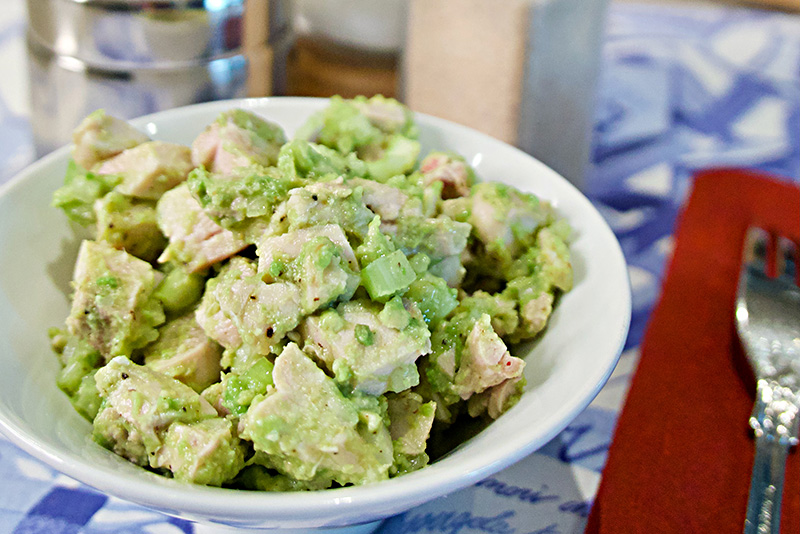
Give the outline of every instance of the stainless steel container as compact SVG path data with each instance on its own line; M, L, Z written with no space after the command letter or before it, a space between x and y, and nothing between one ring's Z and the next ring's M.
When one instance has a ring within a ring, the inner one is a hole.
M100 107L121 118L130 118L164 109L210 100L284 93L286 84L286 59L291 43L289 0L27 0L29 23L27 37L32 106L32 125L37 152L41 155L69 141L71 132L85 115Z

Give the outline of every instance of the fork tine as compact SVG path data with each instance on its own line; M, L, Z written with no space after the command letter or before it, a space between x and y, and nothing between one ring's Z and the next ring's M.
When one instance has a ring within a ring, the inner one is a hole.
M778 252L777 256L778 266L778 271L779 275L784 276L793 281L796 285L800 285L800 272L798 269L798 265L800 258L800 249L796 243L785 237L782 236L778 238Z
M770 239L768 234L763 228L752 226L748 230L746 235L743 256L743 266L765 273L765 265L768 265L769 251L768 251Z
M777 238L774 234L768 233L766 241L765 262L765 272L769 278L776 278L779 272L779 268Z

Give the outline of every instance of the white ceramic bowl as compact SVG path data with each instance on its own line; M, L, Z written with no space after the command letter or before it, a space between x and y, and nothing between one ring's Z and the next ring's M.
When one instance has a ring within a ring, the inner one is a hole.
M613 370L626 338L631 306L626 264L614 235L590 202L567 181L527 154L471 129L425 115L417 115L423 149L453 149L466 157L483 180L502 181L550 200L576 230L572 247L575 287L560 300L544 336L530 348L526 366L527 388L520 402L485 430L448 456L419 471L374 485L301 493L261 493L186 485L148 472L129 463L91 441L90 424L79 416L55 384L58 363L48 347L47 328L62 325L68 311L67 293L78 242L63 213L49 206L51 194L61 184L69 155L66 146L31 166L0 190L0 430L24 450L58 470L108 494L194 521L250 527L291 528L335 527L361 524L384 518L472 484L516 462L549 441L589 404ZM187 144L222 111L238 105L283 125L289 135L313 112L327 105L323 99L268 98L208 103L158 113L132 122L154 138Z

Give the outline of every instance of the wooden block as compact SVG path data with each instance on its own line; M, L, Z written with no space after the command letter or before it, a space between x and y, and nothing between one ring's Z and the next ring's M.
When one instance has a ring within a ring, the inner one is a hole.
M747 3L764 7L781 9L791 11L795 11L800 12L800 0L747 0Z
M288 62L288 95L327 97L335 95L350 98L359 95L371 96L377 94L392 96L396 95L397 73L397 57L389 54L370 54L361 52L354 49L315 39L300 38L296 42L290 54Z
M244 14L242 44L245 50L257 49L265 45L269 39L269 5L268 0L250 0L245 3Z
M530 4L530 0L410 0L406 48L403 69L405 102L414 110L433 114L473 127L507 142L515 143L524 71L524 62Z
M274 57L273 50L267 46L260 46L262 47L249 49L246 53L248 61L248 75L246 88L248 97L257 97L273 95L273 65Z

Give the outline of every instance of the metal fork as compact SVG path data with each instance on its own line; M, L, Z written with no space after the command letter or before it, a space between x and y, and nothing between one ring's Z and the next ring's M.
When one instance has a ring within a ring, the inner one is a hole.
M797 248L789 240L770 235L761 228L751 228L748 233L736 304L736 322L738 334L757 381L757 397L749 423L755 432L756 447L744 533L749 534L779 534L780 510L786 460L789 449L798 443L798 428L800 405L800 297Z

